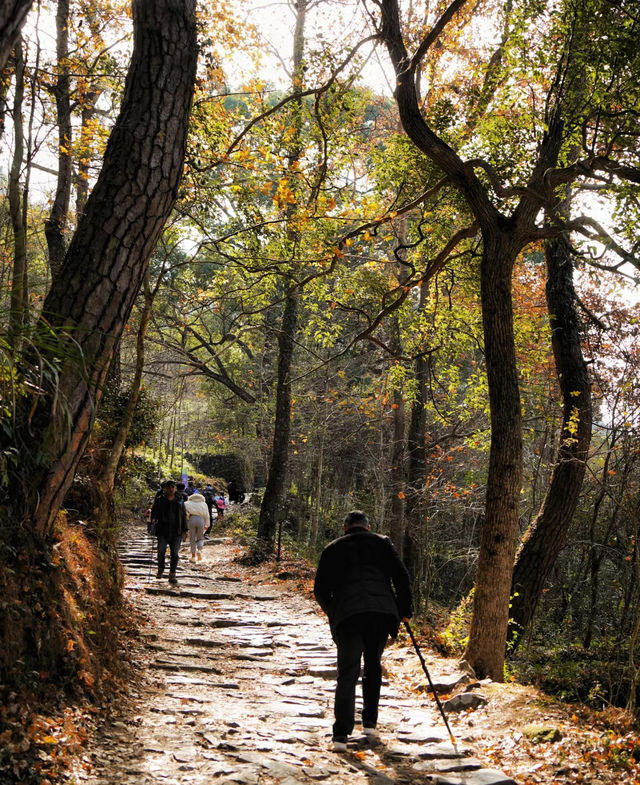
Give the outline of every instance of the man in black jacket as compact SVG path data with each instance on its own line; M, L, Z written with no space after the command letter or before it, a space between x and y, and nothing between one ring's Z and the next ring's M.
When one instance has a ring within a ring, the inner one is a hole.
M182 540L186 537L187 527L186 514L183 501L176 493L176 483L170 479L164 483L164 493L155 499L151 511L151 521L156 524L156 534L158 542L157 556L158 564L157 578L161 578L164 572L167 544L170 549L170 564L169 583L176 584L177 580L176 574L179 556L179 551Z
M315 579L314 592L318 602L328 617L333 638L337 646L337 682L335 696L333 734L333 750L346 751L348 737L353 730L355 715L355 693L362 657L364 661L362 684L363 701L362 724L365 735L375 737L382 673L381 658L388 636L396 637L401 619L409 619L412 614L412 599L408 573L389 538L371 532L367 516L362 511L352 511L345 517L344 535L327 545L321 555Z

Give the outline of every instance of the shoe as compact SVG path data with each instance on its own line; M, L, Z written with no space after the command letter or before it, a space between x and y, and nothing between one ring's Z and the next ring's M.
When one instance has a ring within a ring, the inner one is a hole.
M204 539L210 539L210 535L207 533L204 534Z
M160 567L157 571L156 576L157 579L161 579L163 576L164 570L161 568Z
M196 560L196 556L197 555L193 554L190 556L190 560L193 562L197 561Z
M365 736L370 740L376 739L379 736L375 727L371 727L363 726L362 731L364 736Z
M169 576L168 580L170 584L174 585L178 583L178 581L175 573L170 573Z
M201 551L198 551L197 554L197 561L201 561L202 559L202 555Z
M347 737L334 737L332 741L332 747L333 751L338 752L347 752Z

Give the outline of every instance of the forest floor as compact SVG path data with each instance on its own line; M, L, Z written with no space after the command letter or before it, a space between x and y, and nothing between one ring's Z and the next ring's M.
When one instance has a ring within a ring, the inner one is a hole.
M84 785L138 785L190 783L257 785L317 783L388 785L403 783L446 785L546 785L640 783L637 739L618 715L600 714L556 701L530 686L463 681L456 662L424 650L428 667L444 699L465 692L487 698L479 708L448 714L455 741L453 746L426 685L423 671L406 634L384 653L385 675L380 706L379 739L371 744L356 726L346 754L330 751L335 654L326 620L312 599L312 570L303 562L284 561L249 568L238 561L244 550L225 537L208 539L202 562L191 563L186 546L182 551L178 587L156 579L150 540L137 529L124 535L120 554L126 570L125 590L133 612L140 617L140 634L132 638L130 653L137 674L105 712L69 710L59 718L47 718L40 745L41 777L14 781ZM539 740L543 730L553 741Z

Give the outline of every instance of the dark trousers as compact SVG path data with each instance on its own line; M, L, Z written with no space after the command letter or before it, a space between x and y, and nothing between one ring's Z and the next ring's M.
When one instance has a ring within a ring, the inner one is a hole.
M169 544L170 552L170 573L175 573L177 569L180 548L182 541L182 535L166 537L164 536L158 536L158 548L157 552L158 566L158 571L163 571L165 567L166 548Z
M335 694L333 738L350 736L353 729L355 717L355 694L362 658L364 662L362 681L362 691L363 703L362 726L375 727L377 722L379 700L382 676L381 656L386 643L390 627L390 617L384 614L374 613L365 613L350 617L340 624L335 633L337 648L337 666L338 674Z

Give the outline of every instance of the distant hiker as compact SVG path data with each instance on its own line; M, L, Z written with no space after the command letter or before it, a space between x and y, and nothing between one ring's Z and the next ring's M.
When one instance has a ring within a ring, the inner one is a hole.
M185 490L186 494L190 497L192 495L197 492L197 489L195 488L193 478L189 478L188 483L188 484Z
M176 574L181 542L186 536L187 528L186 515L182 499L177 494L175 481L167 480L164 486L164 493L154 501L151 512L151 522L155 524L155 529L158 540L158 547L157 551L158 565L157 578L161 578L164 572L167 544L170 549L170 564L169 583L176 584L177 580Z
M181 482L175 483L178 497L184 501L186 501L189 497L188 493L186 492L186 488L185 484Z
M243 491L237 486L235 481L231 480L228 484L227 489L230 503L241 503L244 501L245 495Z
M204 489L203 494L209 513L208 526L204 533L205 538L207 538L213 525L215 502L215 493L211 484L209 482Z
M355 694L362 658L364 662L362 682L363 707L362 716L363 734L375 738L382 675L381 656L389 635L396 637L401 619L412 616L412 598L408 573L389 538L371 532L367 516L362 511L352 511L345 518L343 536L328 544L321 554L314 585L316 599L328 617L332 636L337 646L337 679L334 708L333 747L334 751L346 751L348 738L353 729L355 717Z
M222 519L224 515L224 512L226 508L226 501L224 496L220 494L216 496L215 501L217 511L217 515L218 519Z
M154 499L154 501L164 494L167 481L168 480L165 480L160 483L160 487L157 490Z
M189 533L191 556L191 561L202 560L202 550L204 543L204 527L209 518L209 511L204 496L198 492L194 492L184 504L187 517L187 524Z

